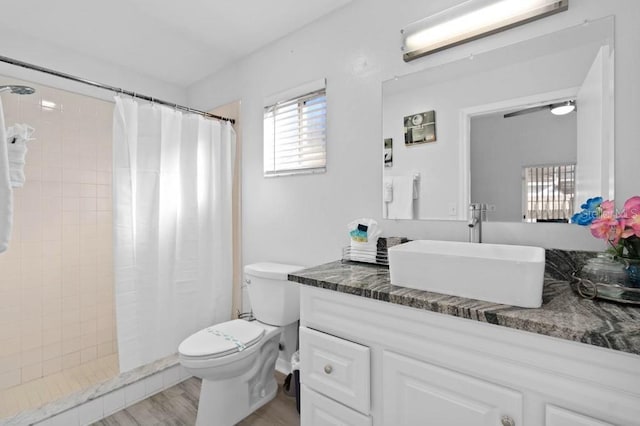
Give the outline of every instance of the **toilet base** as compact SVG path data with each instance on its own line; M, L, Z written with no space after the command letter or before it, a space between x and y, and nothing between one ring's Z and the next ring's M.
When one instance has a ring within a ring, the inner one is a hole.
M252 368L241 376L220 380L210 380L203 377L198 407L196 426L232 426L274 398L278 390L278 386L274 376L275 364L278 354L278 344L281 330L273 328L266 341L261 345L260 352Z
M275 377L271 379L268 383L265 388L264 396L261 397L250 406L248 406L249 399L241 397L248 392L248 384L239 382L232 379L218 382L203 380L199 402L196 422L196 426L231 426L237 423L244 418L276 397L278 387ZM224 394L228 395L225 397L219 397Z

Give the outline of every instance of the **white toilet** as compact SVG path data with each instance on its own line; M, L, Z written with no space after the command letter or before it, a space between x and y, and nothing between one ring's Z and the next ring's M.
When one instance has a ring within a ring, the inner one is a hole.
M275 397L277 390L277 384L274 377L275 364L278 357L281 328L299 320L299 284L287 281L287 274L303 268L299 266L271 263L259 263L244 266L245 280L256 321L234 320L212 326L197 332L184 340L178 348L180 362L192 375L202 379L196 426L232 426Z

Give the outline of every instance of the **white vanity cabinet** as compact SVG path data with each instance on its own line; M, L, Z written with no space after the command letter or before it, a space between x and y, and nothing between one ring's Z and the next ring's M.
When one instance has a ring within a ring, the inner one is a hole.
M446 426L571 426L640 425L640 356L571 341L489 324L319 288L302 285L301 290L301 321L300 344L302 395L301 425ZM369 382L368 392L360 387Z

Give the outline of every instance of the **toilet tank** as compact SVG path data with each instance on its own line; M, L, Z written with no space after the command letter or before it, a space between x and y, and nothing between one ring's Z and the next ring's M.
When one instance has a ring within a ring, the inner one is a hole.
M254 316L261 322L275 326L283 326L298 321L300 313L300 307L299 284L288 281L287 277L289 273L305 268L303 266L265 262L247 265L244 269L245 280Z

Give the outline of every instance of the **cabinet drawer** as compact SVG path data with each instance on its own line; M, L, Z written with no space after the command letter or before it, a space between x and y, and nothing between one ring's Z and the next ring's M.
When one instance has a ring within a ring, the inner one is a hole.
M370 408L370 351L368 347L313 330L301 326L300 331L300 340L301 382L310 388L365 414L369 414Z
M334 401L310 389L306 385L301 385L301 426L372 426L371 418Z

